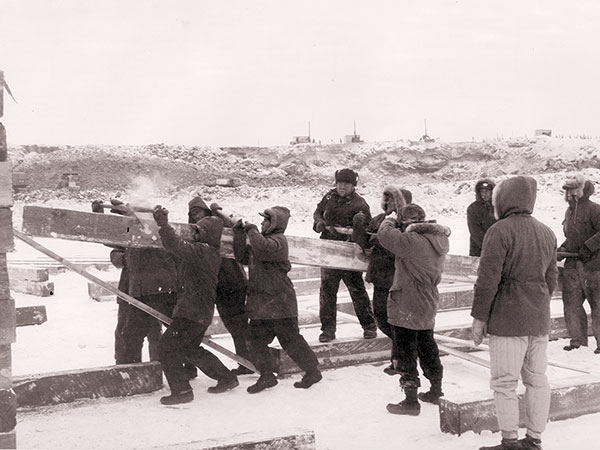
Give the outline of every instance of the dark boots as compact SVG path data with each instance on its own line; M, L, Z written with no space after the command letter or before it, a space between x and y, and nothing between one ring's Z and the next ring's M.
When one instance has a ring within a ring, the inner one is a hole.
M310 371L305 373L305 374L300 381L294 383L295 388L307 389L323 379L321 372L317 369L313 370L315 371Z
M399 403L395 404L387 404L387 411L393 414L403 415L418 416L420 413L420 405L418 401L417 394L417 387L403 387L406 398Z
M432 382L430 389L428 392L418 394L418 399L424 402L431 403L439 406L439 399L444 395L441 388L441 380L436 382Z
M261 374L259 378L255 384L251 385L247 388L247 392L252 394L260 392L268 388L273 387L278 384L277 379L273 373L269 373L265 374Z
M190 389L185 391L177 393L172 393L168 396L164 396L160 398L160 403L164 405L172 405L186 403L193 401L194 397L193 391L194 390Z
M207 390L210 393L222 393L232 389L238 386L239 382L236 376L234 374L233 378L218 380L217 385L209 387Z
M479 450L542 450L541 440L533 438L526 434L525 438L519 440L515 439L502 439L499 445L492 446L488 446L480 447Z

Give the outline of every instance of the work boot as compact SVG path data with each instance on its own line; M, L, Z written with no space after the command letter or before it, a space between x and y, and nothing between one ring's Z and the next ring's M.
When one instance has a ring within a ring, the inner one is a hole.
M319 337L319 342L325 343L336 339L335 333L331 332L325 332L325 331L321 333Z
M594 354L600 354L600 347L598 347L594 350Z
M239 382L236 375L232 378L217 381L217 385L209 387L207 390L210 393L222 393L232 389L238 386Z
M492 446L488 446L480 447L479 450L522 450L525 448L521 446L521 441L514 439L504 439L504 437L499 445Z
M373 339L377 337L377 330L364 329L363 334L363 338L366 339Z
M192 402L194 398L193 389L188 390L177 393L172 393L168 396L164 396L160 398L160 403L164 405L172 405Z
M237 376L243 375L254 374L254 371L242 365L237 365L239 366L231 371Z
M520 449L525 450L542 450L541 439L537 439L533 438L528 435L518 441L521 445Z
M444 395L441 388L441 381L439 382L432 382L430 389L428 392L418 394L418 399L425 402L434 404L439 406L439 399Z
M313 370L315 371L310 371L305 373L305 374L300 381L294 383L295 388L307 389L323 379L321 372L317 369Z
M570 344L568 345L563 347L563 350L568 351L570 351L575 350L580 348L580 345L576 345Z
M392 376L396 375L400 375L401 373L395 368L393 363L390 364L390 365L383 369L383 372L387 374L388 375Z
M406 398L402 401L396 404L387 404L387 411L393 414L403 415L418 416L420 413L420 405L417 398L417 388L411 387L409 388L404 388Z
M278 383L277 379L273 373L261 375L255 384L251 385L247 388L247 392L251 394L257 393L269 388L276 386Z

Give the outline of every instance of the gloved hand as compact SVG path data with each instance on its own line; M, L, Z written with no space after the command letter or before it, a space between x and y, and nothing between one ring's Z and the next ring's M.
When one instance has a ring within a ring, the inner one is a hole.
M475 345L478 346L483 340L483 339L487 334L487 322L474 318L472 325L472 338Z
M557 261L561 261L565 258L566 257L559 254L562 253L566 252L566 249L562 246L557 249Z
M362 211L354 215L352 227L358 231L364 231L368 225L369 223L369 219L367 215L367 214Z
M116 199L111 199L110 202L113 206L113 208L109 210L112 213L123 215L131 215L132 213L130 209L123 201Z
M213 212L222 211L222 208L218 203L214 202L210 204L210 210Z
M583 262L586 262L592 259L594 255L593 254L585 244L583 244L580 248L578 253L578 257L577 258Z
M167 226L168 224L168 217L169 211L165 208L164 208L160 205L156 205L153 210L153 216L156 222L160 227Z
M254 224L246 222L243 226L243 229L245 233L248 233L250 230L255 229L258 231L258 227Z
M104 212L103 203L105 203L101 200L94 200L91 205L92 209L92 212L98 213L102 213Z
M326 226L325 221L321 220L320 220L315 224L315 228L314 228L317 233L321 233L325 231L326 230Z
M232 227L233 230L243 230L244 228L243 220L241 218L237 220Z

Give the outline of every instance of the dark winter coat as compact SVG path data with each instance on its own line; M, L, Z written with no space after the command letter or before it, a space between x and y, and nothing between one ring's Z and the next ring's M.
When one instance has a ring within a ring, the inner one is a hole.
M392 252L395 256L395 272L387 307L388 321L391 325L416 330L433 330L435 323L435 317L439 301L439 293L437 287L441 279L445 257L449 250L450 228L434 223L416 223L409 225L404 233L399 229L397 221L392 218L387 218L382 222L377 235L382 246Z
M499 220L486 232L479 264L478 275L474 290L474 299L471 314L474 318L487 322L488 333L501 336L538 336L548 334L550 322L550 297L557 284L556 238L551 229L531 216L535 204L537 184L534 178L526 176L519 176L502 181L496 188L494 194L494 202Z
M297 317L298 313L297 299L293 285L287 274L291 269L287 239L284 235L290 216L288 209L281 207L274 207L266 210L271 219L271 227L262 234L255 227L249 230L247 234L242 230L234 227L234 253L236 260L249 266L248 294L246 307L250 319L263 320Z
M372 218L365 229L363 220L355 220L360 216L356 216L353 225L353 240L364 249L372 249L366 274L365 281L372 283L376 286L388 289L391 287L393 281L395 256L381 245L377 237L377 233L381 224L386 217L385 212ZM400 189L394 186L387 186L382 193L382 209L386 210L386 206L383 202L392 201L394 205L393 210L398 211L407 204Z
M489 179L480 179L475 185L476 200L467 207L467 222L470 235L470 239L469 256L480 256L484 236L486 232L496 221L494 213L494 209L491 201L487 202L482 199L480 191L483 183L487 183L493 187L495 186L494 182Z
M149 295L165 293L177 292L178 288L178 283L176 262L172 255L165 249L143 248L127 248L125 252L125 257L129 280L128 294L136 298Z
M196 242L187 242L177 235L170 225L160 227L159 232L164 247L177 258L179 275L182 285L178 293L177 304L173 312L173 318L184 318L208 326L212 323L215 303L217 280L221 259L219 251L223 226L222 220L212 217L207 217L200 220L196 225L198 232Z
M344 197L340 197L336 189L332 189L324 196L318 204L313 216L314 221L312 230L317 231L317 224L322 221L326 226L349 227L353 226L353 217L361 211L367 216L367 220L371 220L371 215L369 206L363 197L355 191ZM337 240L351 240L348 235L337 233L334 231L326 230L321 233L320 239Z
M600 205L590 200L590 196L594 193L594 185L589 181L585 181L581 178L580 182L580 193L578 201L570 200L562 225L566 239L561 245L561 251L579 253L583 246L587 247L594 255L589 261L584 262L584 266L590 270L600 270ZM577 258L567 258L565 262L565 268L573 268L576 264Z

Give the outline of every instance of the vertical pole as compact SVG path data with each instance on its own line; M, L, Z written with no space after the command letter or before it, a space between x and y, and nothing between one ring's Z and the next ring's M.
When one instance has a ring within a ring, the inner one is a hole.
M7 155L7 145L5 129L0 121L0 448L7 449L16 449L16 397L12 388L12 367L11 344L16 341L15 325L16 321L16 313L14 301L11 297L8 277L6 253L12 251L14 247L14 243L12 231L12 171ZM0 119L3 115L3 104L4 74L0 70Z

